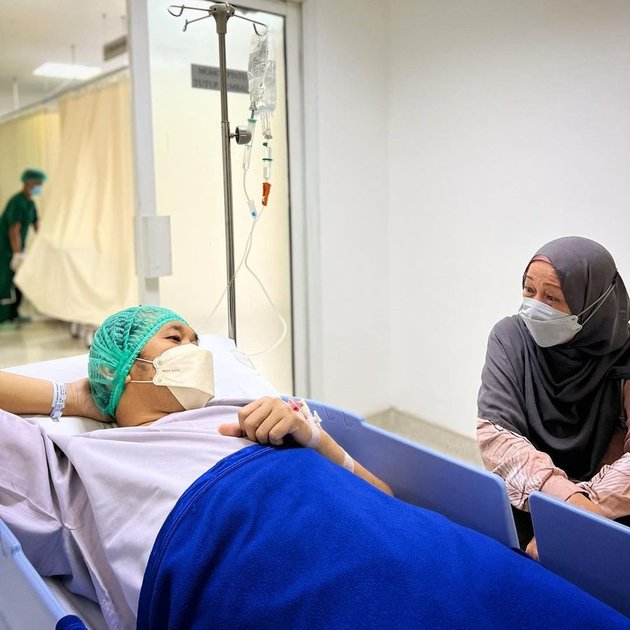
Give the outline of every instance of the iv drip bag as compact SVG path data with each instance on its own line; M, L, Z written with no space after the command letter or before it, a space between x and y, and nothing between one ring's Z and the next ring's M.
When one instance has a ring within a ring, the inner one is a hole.
M260 112L266 111L272 113L276 106L276 90L275 61L272 54L273 46L269 28L261 35L254 33L251 41L248 68L248 77L251 109Z

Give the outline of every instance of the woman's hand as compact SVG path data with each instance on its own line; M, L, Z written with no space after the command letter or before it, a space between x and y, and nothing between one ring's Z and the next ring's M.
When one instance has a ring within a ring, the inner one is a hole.
M264 444L281 445L286 436L290 435L302 446L307 446L312 436L311 425L306 417L300 412L294 410L285 402L279 398L265 397L249 403L238 412L239 423L222 424L218 431L223 435L235 437L246 437L252 441Z
M537 543L535 537L529 542L529 543L526 548L526 553L534 559L538 561L539 557L537 547Z
M593 502L586 496L582 493L578 492L570 496L565 502L580 508L591 512L600 516L605 516L598 505ZM539 560L536 539L532 537L532 539L526 548L526 553L536 560Z
M103 422L112 422L112 419L102 414L95 404L91 394L88 379L84 378L67 384L67 399L64 411L65 415L76 415L92 419Z
M571 504L582 509L586 510L603 517L605 516L603 512L599 506L593 502L586 496L579 492L570 496L565 502Z

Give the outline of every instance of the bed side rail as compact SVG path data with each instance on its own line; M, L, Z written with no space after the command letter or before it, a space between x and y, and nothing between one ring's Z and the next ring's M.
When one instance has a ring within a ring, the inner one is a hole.
M511 510L503 481L497 476L481 470L368 424L359 415L315 401L307 400L309 407L321 416L323 428L358 461L389 484L397 497L410 503L436 511L456 522L489 536L510 547L518 547L518 540Z
M630 618L630 528L563 502L539 492L534 492L528 497L540 561L546 567Z
M68 614L53 595L45 583L26 558L18 541L3 521L0 520L0 629L23 630L29 628L54 629L58 621Z

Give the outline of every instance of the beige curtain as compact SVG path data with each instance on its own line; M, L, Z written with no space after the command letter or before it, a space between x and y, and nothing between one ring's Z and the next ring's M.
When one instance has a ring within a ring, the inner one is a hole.
M25 168L38 168L44 170L50 177L54 175L55 166L58 160L60 137L60 127L59 114L56 106L38 108L0 123L0 195L1 213L8 199L22 188L20 177ZM37 200L38 211L41 219L46 213L48 199L45 195Z
M134 272L132 151L130 121L129 83L125 74L62 97L59 101L60 131L60 149L59 159L47 192L47 209L26 260L16 277L16 283L39 311L57 319L99 325L108 314L137 302L136 276Z

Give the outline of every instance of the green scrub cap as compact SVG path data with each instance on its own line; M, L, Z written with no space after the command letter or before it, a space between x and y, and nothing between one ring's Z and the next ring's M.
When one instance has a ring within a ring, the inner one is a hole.
M123 310L108 317L96 332L90 350L88 364L88 376L93 398L100 411L106 415L115 417L115 412L124 388L126 378L135 360L145 345L166 322L179 321L188 324L183 318L167 308L156 306L139 306Z
M46 174L42 170L36 169L27 169L22 173L21 180L22 182L35 181L40 181L44 182L47 178Z

